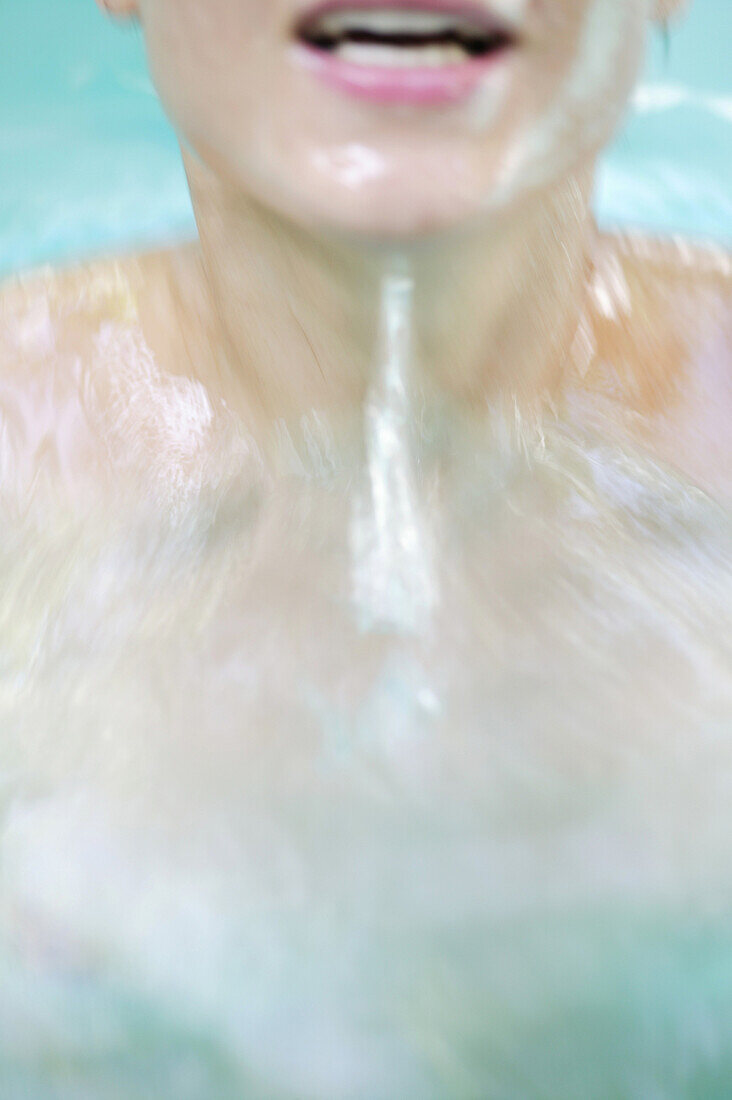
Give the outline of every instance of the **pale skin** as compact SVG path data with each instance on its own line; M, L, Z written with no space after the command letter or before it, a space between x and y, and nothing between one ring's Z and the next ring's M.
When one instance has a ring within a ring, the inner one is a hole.
M673 0L561 0L496 6L525 20L514 72L483 104L435 114L341 102L289 61L292 0L107 0L111 15L141 18L154 79L182 140L201 241L192 246L14 281L0 298L2 504L7 518L0 617L4 656L0 716L19 796L4 828L2 932L23 963L127 984L165 1013L181 999L200 1034L208 1028L260 1086L238 1084L233 1096L384 1097L645 1097L622 1079L642 1080L644 1050L631 1052L635 1016L622 950L618 982L630 1022L614 1058L574 1093L567 1084L587 1045L564 1034L568 1059L555 1082L541 1041L558 1002L591 1015L598 984L586 959L606 959L583 916L664 913L672 924L729 911L730 642L732 263L716 248L597 235L590 211L593 167L632 87L649 24L681 14ZM583 52L594 45L593 78L577 85ZM521 937L537 925L548 939L536 956ZM517 953L508 975L509 997L498 962ZM390 385L384 368L393 361L404 372Z

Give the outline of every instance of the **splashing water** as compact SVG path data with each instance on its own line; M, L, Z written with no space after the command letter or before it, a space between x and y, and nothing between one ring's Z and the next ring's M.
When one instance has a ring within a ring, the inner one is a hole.
M666 468L594 431L552 416L539 424L490 422L437 501L416 456L410 271L393 264L383 281L375 383L366 405L364 469L336 469L313 420L311 462L290 462L288 477L266 481L239 432L224 433L222 411L197 384L163 377L130 316L114 331L99 325L91 363L95 383L80 397L78 373L53 340L59 309L32 307L19 331L37 359L0 393L0 441L19 496L0 548L2 647L0 669L0 1099L5 1100L229 1100L286 1097L325 1100L569 1100L726 1099L732 1078L730 815L732 784L730 641L718 627L730 608L730 515ZM23 425L49 426L32 454L52 466L52 403L63 395L72 437L97 433L107 481L132 483L143 503L136 510L118 493L109 506L45 510L55 482L33 507L21 507ZM114 400L104 416L93 398L109 373ZM20 383L48 416L25 415Z
M415 397L411 379L413 293L415 286L406 266L382 278L381 323L377 375L365 409L365 436L367 456L368 486L355 501L351 532L354 600L362 630L383 628L416 633L426 630L438 599L434 559L433 535L421 501L414 452Z

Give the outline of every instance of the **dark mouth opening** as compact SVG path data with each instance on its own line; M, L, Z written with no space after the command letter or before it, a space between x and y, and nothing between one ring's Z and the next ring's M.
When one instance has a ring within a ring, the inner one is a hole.
M500 28L476 27L465 28L457 26L430 33L401 30L380 31L359 23L356 16L349 25L334 32L327 29L323 17L311 16L304 19L296 29L297 38L310 48L329 53L336 52L340 46L348 43L397 49L423 49L438 47L458 47L469 58L484 58L514 45L514 38L510 32Z

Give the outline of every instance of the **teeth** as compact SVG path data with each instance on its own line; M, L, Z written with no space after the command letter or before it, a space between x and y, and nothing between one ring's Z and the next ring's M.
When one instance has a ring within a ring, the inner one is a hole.
M486 22L450 13L413 8L378 7L368 8L359 7L356 0L355 7L329 11L300 29L301 38L310 45L333 53L355 64L395 67L434 66L464 63L470 57L484 55L505 45L506 36Z
M319 21L319 26L325 34L336 37L358 30L380 35L437 35L461 28L460 20L443 13L419 11L386 9L361 9L356 8L331 13Z
M456 44L434 45L419 47L405 47L365 44L348 41L343 41L334 48L335 56L354 64L388 68L436 67L465 62L466 53Z

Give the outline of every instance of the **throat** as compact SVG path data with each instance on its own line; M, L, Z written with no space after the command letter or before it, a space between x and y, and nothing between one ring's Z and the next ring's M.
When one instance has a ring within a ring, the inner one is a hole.
M394 266L394 252L372 244L320 237L246 200L197 162L187 164L202 245L192 277L205 289L207 323L204 338L183 337L199 324L200 310L180 306L181 358L188 361L187 346L204 350L190 366L198 375L207 361L205 383L243 421L243 431L261 441L291 438L300 453L310 436L328 440L328 450L340 464L366 458L367 415L379 386L394 395L399 382L384 375L385 285L396 286L405 270L409 280L409 400L399 413L409 420L418 463L463 446L496 409L530 408L559 388L586 291L588 260L595 234L585 190L574 180L570 191L533 199L518 211L470 232L399 245L405 266Z

